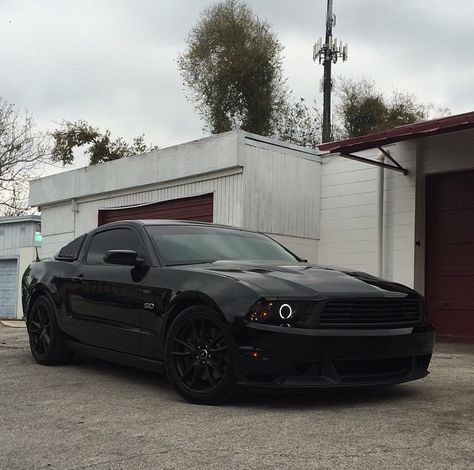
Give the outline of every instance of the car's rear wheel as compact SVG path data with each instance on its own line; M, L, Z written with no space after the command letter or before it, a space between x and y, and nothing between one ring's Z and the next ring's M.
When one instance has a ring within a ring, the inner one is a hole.
M165 367L168 379L181 396L192 403L203 404L221 404L230 398L235 388L235 382L233 338L228 324L221 318L217 312L209 308L201 307L191 307L181 312L171 325L167 335L165 349L166 353L165 362Z
M72 354L65 346L63 335L58 326L55 314L52 306L50 302L45 296L40 296L34 303L29 313L27 322L30 347L33 357L39 364L46 365L54 365L67 363L71 358Z

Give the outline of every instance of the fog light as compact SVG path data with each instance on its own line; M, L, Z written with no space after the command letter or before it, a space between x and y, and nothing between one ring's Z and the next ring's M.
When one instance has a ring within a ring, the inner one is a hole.
M290 318L292 318L291 317L293 313L292 307L288 304L282 304L279 309L279 314L282 319L286 320Z
M250 352L250 357L253 359L260 359L261 355L259 351L255 351L255 350Z

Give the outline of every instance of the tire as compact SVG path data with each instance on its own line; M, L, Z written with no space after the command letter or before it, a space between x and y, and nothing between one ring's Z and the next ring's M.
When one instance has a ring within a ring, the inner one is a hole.
M232 396L236 386L235 371L235 350L233 338L229 325L220 317L219 313L212 309L204 306L189 307L181 312L172 323L166 336L165 349L165 369L168 379L179 395L188 401L196 404L217 405L228 401Z
M30 348L32 355L36 362L42 365L53 365L64 364L70 361L72 354L66 347L63 334L59 328L53 306L47 297L42 296L35 300L29 312L27 325L28 329Z

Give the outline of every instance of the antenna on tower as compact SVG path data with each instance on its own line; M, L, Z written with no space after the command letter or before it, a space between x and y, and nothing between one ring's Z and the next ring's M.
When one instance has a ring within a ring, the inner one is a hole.
M318 62L323 65L324 69L323 82L323 111L322 134L322 142L327 142L331 140L331 103L332 81L331 70L333 62L335 65L340 57L344 61L348 60L348 44L342 45L342 41L338 42L337 38L333 38L332 30L336 23L336 15L332 13L333 0L327 0L326 33L324 44L321 37L313 46L313 60Z

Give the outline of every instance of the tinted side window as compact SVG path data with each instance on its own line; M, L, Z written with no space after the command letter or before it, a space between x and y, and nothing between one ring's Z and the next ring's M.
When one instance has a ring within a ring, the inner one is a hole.
M93 264L104 264L103 258L108 250L133 250L137 252L139 256L144 257L145 253L140 239L137 233L130 229L113 229L97 233L93 238L88 251L87 258L87 262Z
M58 259L75 260L77 259L83 243L86 237L86 234L84 234L77 238L68 244L59 251L55 258Z

